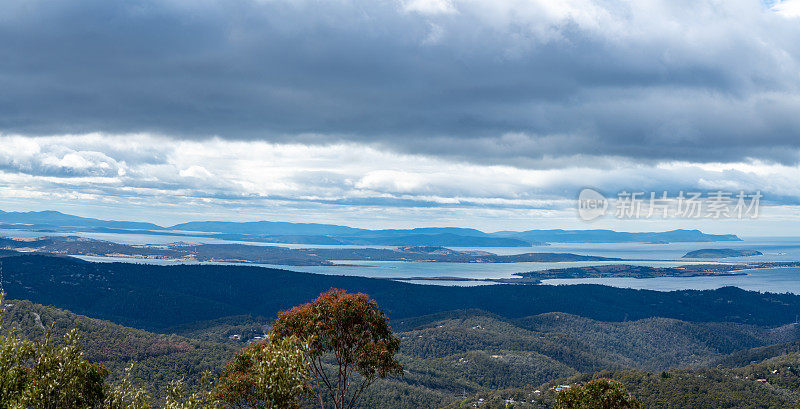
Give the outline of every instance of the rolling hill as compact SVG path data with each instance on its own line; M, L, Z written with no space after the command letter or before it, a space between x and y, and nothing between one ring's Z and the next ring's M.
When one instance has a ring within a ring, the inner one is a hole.
M465 310L394 320L393 325L401 343L399 358L405 367L404 377L381 380L370 389L359 407L396 409L454 407L466 397L468 402L483 397L488 407L505 407L505 399L513 398L520 408L546 408L553 395L552 387L562 383L574 384L599 376L618 378L651 408L723 407L736 409L785 407L795 397L800 378L797 373L799 332L795 326L774 328L730 323L695 323L659 318L617 323L602 322L559 312L509 319L479 310ZM6 301L3 329L13 325L27 338L39 338L48 327L58 336L76 326L81 331L86 359L105 364L117 378L126 366L134 362L133 378L136 384L146 388L155 396L160 396L169 380L184 377L191 382L205 369L216 373L249 340L267 330L271 319L248 316L230 317L169 330L179 333L160 334L143 331L20 300ZM756 362L725 367L720 360L744 356L760 356ZM533 394L534 389L545 390L544 394ZM768 384L758 383L755 379L766 379Z

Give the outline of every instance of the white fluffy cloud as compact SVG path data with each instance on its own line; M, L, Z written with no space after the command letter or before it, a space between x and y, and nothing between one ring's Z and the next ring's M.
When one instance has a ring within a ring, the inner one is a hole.
M240 216L236 209L250 209L255 220L267 213L282 219L303 219L307 213L350 218L354 215L381 212L395 216L395 224L411 223L427 213L440 223L445 214L457 224L469 224L480 218L529 218L531 225L551 217L573 218L574 197L582 187L593 187L613 196L620 191L665 191L694 190L763 191L770 206L794 206L800 203L800 188L796 183L799 167L764 162L726 163L659 162L647 165L617 158L594 162L575 157L562 166L536 169L502 165L483 165L431 156L395 153L372 146L347 142L326 145L280 144L256 141L229 141L218 138L204 141L178 140L161 136L92 134L48 137L0 136L0 192L5 203L35 202L37 207L92 205L104 204L109 209L149 208L162 210L172 208L179 213L161 216L160 220L182 220L195 212L224 215L224 219Z
M772 6L772 10L781 15L788 18L793 18L800 17L800 1L794 0L779 0Z
M414 12L431 15L455 13L455 9L451 1L447 0L410 0L404 3L404 9L409 12Z

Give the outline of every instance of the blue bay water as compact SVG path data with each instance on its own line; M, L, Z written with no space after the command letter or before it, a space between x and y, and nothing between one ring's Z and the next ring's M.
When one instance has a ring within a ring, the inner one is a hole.
M624 278L610 278L560 279L543 280L543 284L554 285L589 284L600 284L623 288L644 289L663 291L685 290L689 289L698 290L716 289L727 286L739 287L745 290L776 293L789 293L800 294L800 268L771 268L769 269L745 270L748 275L744 276L698 277L663 277L646 279Z
M459 250L481 250L501 254L518 254L532 252L570 253L640 260L624 264L630 264L666 267L694 263L753 261L800 261L800 237L745 237L741 242L687 243L556 243L546 246L520 247L473 247L453 248ZM514 277L514 273L548 269L610 264L615 262L507 263L446 263L371 261L338 261L342 264L356 264L360 266L341 265L337 266L295 266L246 264L311 273L397 279L422 284L447 285L484 285L492 283L479 281L441 280L407 280L413 278L452 277L462 279L490 279ZM746 276L660 278L646 279L618 278L568 279L546 280L546 284L560 285L589 283L631 288L665 291L685 289L711 289L726 286L734 286L749 290L776 292L790 292L800 294L800 269L795 268L750 270ZM128 244L165 244L179 241L205 243L233 243L199 234L191 236L76 232L58 234L17 230L0 230L0 236L15 237L36 237L52 235L73 235ZM759 256L709 260L681 259L686 252L703 248L725 248L758 250L765 254ZM79 256L88 261L142 262L156 264L178 264L172 261ZM387 246L342 246L296 245L249 242L237 242L246 244L267 245L296 248L325 247L358 247L391 248Z

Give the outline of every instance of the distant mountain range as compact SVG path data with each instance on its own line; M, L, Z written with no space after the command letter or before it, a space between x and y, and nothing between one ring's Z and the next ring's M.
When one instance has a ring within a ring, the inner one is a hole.
M730 234L720 235L704 233L698 230L676 230L661 232L619 232L611 230L542 230L486 232L469 228L441 227L371 230L331 224L277 222L266 221L246 222L203 221L183 223L165 228L151 223L124 221L112 221L80 217L53 211L31 212L0 212L0 227L17 228L21 225L33 230L75 230L123 233L144 233L192 236L197 234L227 240L326 245L434 246L479 247L521 247L551 243L599 243L650 242L648 243L739 241L740 237Z
M163 230L164 228L155 224L143 222L119 221L112 221L81 217L70 215L55 211L23 212L5 212L0 209L0 222L11 224L24 224L45 227L99 227L129 229Z

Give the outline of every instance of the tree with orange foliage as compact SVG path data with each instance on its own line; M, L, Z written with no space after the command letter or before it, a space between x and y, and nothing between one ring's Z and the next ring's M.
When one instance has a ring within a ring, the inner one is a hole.
M305 341L305 355L310 367L313 391L322 409L328 399L336 409L352 409L364 390L378 378L402 374L402 366L394 357L399 348L399 339L393 335L386 316L379 308L376 302L363 293L351 294L339 289L330 289L311 302L280 313L272 329L274 335L281 338L294 336Z

